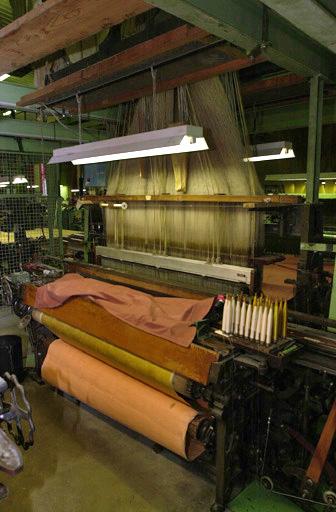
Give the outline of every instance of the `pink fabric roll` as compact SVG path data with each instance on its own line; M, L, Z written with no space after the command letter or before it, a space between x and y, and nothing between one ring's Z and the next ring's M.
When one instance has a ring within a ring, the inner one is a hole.
M70 345L60 340L56 340L50 346L42 367L42 378L55 387L67 393L100 412L172 451L188 460L193 460L204 451L203 445L198 441L189 437L188 432L189 425L198 414L196 410L115 369Z
M213 298L199 300L165 297L156 297L124 286L114 285L89 278L85 278L77 274L67 274L61 278L37 289L35 307L39 309L58 307L73 297L81 297L86 298L100 305L112 315L129 324L151 334L161 337L181 346L188 347L192 342L196 333L196 329L192 324L203 319L209 311L213 303Z

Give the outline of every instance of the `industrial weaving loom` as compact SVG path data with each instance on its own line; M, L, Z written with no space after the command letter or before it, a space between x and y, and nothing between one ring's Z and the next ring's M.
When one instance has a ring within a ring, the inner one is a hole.
M47 281L34 273L32 283L13 287L13 303L15 312L29 323L28 327L35 349L38 370L45 381L191 462L196 459L203 464L213 466L216 476L216 497L213 511L223 511L233 490L257 477L270 492L288 494L305 505L315 501L333 508L335 482L331 447L336 426L333 401L333 384L336 373L334 355L336 339L334 335L292 324L287 325L284 319L277 338L271 337L270 343L233 332L226 334L222 324L226 300L221 297L201 299L180 288L176 299L165 286L159 296L159 285L154 296L118 284L110 285L115 276L109 271L100 269L100 281L71 273L43 285ZM145 322L147 301L156 312L166 312L166 320L156 316L152 325ZM87 276L96 273L97 267L81 265L77 269ZM141 315L133 314L140 304ZM139 290L140 282L135 280L134 285ZM197 319L194 327L187 322ZM186 314L187 324L180 321Z
M335 480L330 451L336 426L333 414L333 381L336 370L333 359L335 335L288 324L287 303L275 296L265 297L261 292L263 265L279 260L281 256L265 256L263 252L263 217L265 212L299 207L301 202L297 196L262 195L254 167L248 158L249 147L237 77L233 74L163 92L156 92L153 72L153 95L120 107L114 135L122 139L128 135L159 132L177 124L185 130L203 127L209 144L209 151L128 159L110 165L106 189L99 195L94 191L79 198L78 206L85 209L85 259L94 264L71 259L62 260L59 272L38 262L27 268L30 279L23 281L6 276L7 299L28 330L34 348L37 373L49 384L187 460L200 462L216 479L216 496L212 511L224 512L231 496L256 477L269 491L290 495L294 500L333 506ZM92 207L100 211L103 227L96 232L89 213Z

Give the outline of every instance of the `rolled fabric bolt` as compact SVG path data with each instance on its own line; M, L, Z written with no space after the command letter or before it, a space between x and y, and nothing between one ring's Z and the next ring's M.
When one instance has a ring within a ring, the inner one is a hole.
M263 306L259 304L258 312L258 316L257 320L255 337L256 341L260 341L261 330L262 324L263 310Z
M282 326L282 337L285 338L287 337L287 301L285 301L284 304L283 309Z
M277 342L278 338L278 300L276 300L274 305L273 318L273 341L276 342Z
M269 309L267 321L267 327L266 342L266 346L270 346L272 341L273 329L273 318L274 314L273 310L273 306L272 303Z
M226 316L227 304L226 297L224 300L223 312L222 319L222 331L225 332Z
M250 302L247 307L246 313L246 317L244 330L244 334L245 338L249 338L250 333L250 329L252 316L252 305Z
M231 303L231 316L230 333L233 334L234 332L235 316L236 304L236 300L234 296L232 296Z
M246 303L244 298L241 308L241 311L239 329L239 334L240 336L244 336L244 332L246 315Z
M241 304L240 299L238 296L236 303L235 317L234 328L234 334L239 334L240 321L241 313Z
M253 306L251 323L250 338L252 340L256 339L255 338L256 328L259 310L259 308L258 304L254 305Z
M257 300L258 302L257 296L255 293L253 300L253 306L257 306Z
M268 311L268 307L266 304L263 309L262 318L261 331L260 336L260 340L262 344L266 343L267 327Z
M231 326L231 299L229 298L227 298L228 305L227 306L226 327L225 332L228 334L230 334Z

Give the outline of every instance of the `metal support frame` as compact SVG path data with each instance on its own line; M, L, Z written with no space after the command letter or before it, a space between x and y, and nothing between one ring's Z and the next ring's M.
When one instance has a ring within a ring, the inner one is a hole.
M62 221L61 202L62 200L59 193L59 174L60 172L59 165L55 166L48 166L46 175L48 200L47 202L48 212L49 245L49 251L51 255L55 255L56 246L54 232L56 222L58 232L58 253L61 258L63 258L64 252L62 230Z
M321 219L321 214L318 207L320 170L321 158L322 124L323 106L323 94L324 80L319 74L310 79L309 121L308 141L307 164L306 204L303 209L302 220L302 242L306 244L305 248L301 254L300 262L299 266L300 272L298 276L298 288L305 290L304 295L309 294L310 286L311 285L310 272L318 269L322 273L323 265L323 256L311 249L309 245L314 242L320 241L323 235L323 225Z
M271 61L280 66L299 74L310 77L319 74L331 80L335 77L335 69L336 55L313 40L272 10L268 11L267 28L265 24L265 12L262 1L256 0L213 0L206 2L202 0L151 0L151 4L230 42L247 51L252 57L261 53L267 56Z
M223 417L223 410L219 409L216 416L216 489L215 502L211 508L211 512L224 512L228 501L227 488L227 472L226 449L227 427Z
M310 204L318 204L321 157L322 126L323 106L323 93L324 81L321 76L313 76L310 81L309 119L308 145L307 162L307 178L306 201Z

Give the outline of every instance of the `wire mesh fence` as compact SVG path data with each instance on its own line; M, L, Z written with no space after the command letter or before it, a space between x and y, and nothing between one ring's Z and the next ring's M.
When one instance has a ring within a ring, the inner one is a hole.
M62 244L61 205L56 183L51 182L50 192L47 196L47 183L46 168L42 161L42 154L8 153L0 152L0 275L4 275L22 271L28 263L40 260L45 255L62 256Z

